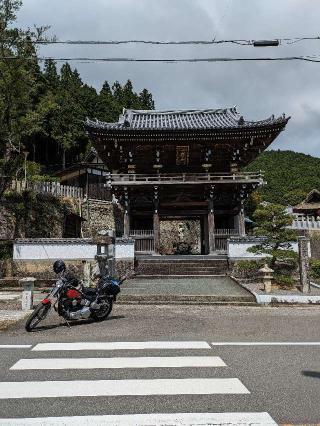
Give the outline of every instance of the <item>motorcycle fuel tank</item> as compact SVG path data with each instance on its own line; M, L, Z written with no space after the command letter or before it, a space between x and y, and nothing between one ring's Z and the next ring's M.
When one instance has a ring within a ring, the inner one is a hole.
M81 293L76 290L72 289L69 289L66 293L66 297L70 299L76 299L81 298Z

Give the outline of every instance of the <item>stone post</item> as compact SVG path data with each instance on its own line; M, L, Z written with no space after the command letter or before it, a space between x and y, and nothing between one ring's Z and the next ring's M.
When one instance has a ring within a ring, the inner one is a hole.
M100 234L95 237L94 242L97 246L97 252L96 259L98 263L101 277L107 274L113 275L114 271L114 260L115 262L114 256L111 259L111 250L114 255L114 244L115 244L114 231L101 231ZM111 245L113 248L110 248Z
M310 292L309 266L309 252L308 248L309 244L309 240L304 236L300 236L302 237L298 237L299 259L300 284L302 293L306 293Z
M22 311L27 311L32 309L33 307L33 292L36 279L32 277L27 277L29 278L24 278L19 280L19 284L23 287L22 300Z
M88 287L91 285L91 264L87 260L83 260L82 262L83 266L83 281L85 286Z
M271 293L272 291L272 282L274 270L270 269L266 263L265 266L258 271L262 274L262 278L264 286L265 293Z

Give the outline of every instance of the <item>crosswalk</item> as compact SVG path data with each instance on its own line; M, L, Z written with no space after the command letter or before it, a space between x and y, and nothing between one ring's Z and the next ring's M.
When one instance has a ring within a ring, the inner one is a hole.
M213 397L218 396L230 397L250 395L250 390L236 377L215 377L228 366L222 359L214 354L207 355L215 349L205 341L149 341L147 342L86 342L64 343L40 343L26 350L28 355L17 361L8 369L13 381L0 382L0 403L10 400L27 404L35 400L43 400L43 416L46 411L45 404L54 400L85 397L88 401L96 397L110 398L115 397L186 397L199 398L203 396ZM168 412L143 414L129 414L124 412L118 415L108 415L57 417L45 417L0 419L0 426L41 425L45 426L66 425L152 426L243 425L252 425L275 426L276 424L269 414L264 412L208 412L172 413ZM93 378L84 380L81 374L88 371L96 372ZM25 374L33 380L18 381L19 374ZM55 375L59 374L58 380L51 380L50 372ZM76 379L69 380L70 372L74 372ZM120 378L114 378L112 374L122 373ZM46 380L36 380L40 377L47 374ZM85 357L94 351L95 357ZM159 372L146 378L149 372ZM202 372L211 371L207 378ZM201 350L201 355L195 353ZM69 356L73 352L76 356Z

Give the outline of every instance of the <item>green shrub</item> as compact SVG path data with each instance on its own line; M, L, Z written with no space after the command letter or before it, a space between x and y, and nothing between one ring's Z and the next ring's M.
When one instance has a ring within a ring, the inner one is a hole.
M11 259L13 254L13 248L12 243L4 242L0 242L0 260L4 260Z
M310 265L311 269L311 274L312 278L320 278L320 260L312 260Z
M288 287L292 287L295 283L294 279L292 276L276 274L274 277L274 279L275 283L281 286Z
M241 260L236 262L235 266L239 271L250 272L261 268L264 263L264 261L248 260Z

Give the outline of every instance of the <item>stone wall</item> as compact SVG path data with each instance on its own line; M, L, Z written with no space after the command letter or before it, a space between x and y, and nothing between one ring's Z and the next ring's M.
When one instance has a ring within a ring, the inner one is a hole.
M201 254L201 232L200 221L192 220L173 220L171 221L160 221L160 253L169 255L174 254Z
M71 213L78 213L79 207L76 200L70 199L64 199L55 197L50 194L35 194L31 192L26 192L21 194L13 193L8 194L1 200L0 211L0 239L12 240L18 238L60 238L63 236L65 215Z
M310 240L311 250L311 254L312 258L316 259L320 259L320 231L309 231L308 235L307 236Z
M88 238L95 236L99 231L104 230L112 230L116 231L116 234L121 235L123 234L123 213L120 207L116 204L109 201L90 200L83 202L81 208L82 212L82 216L86 221L82 225L82 231L83 237Z
M40 280L53 280L57 279L57 275L53 271L52 267L53 263L51 260L43 261L30 261L32 260L24 261L13 261L13 276L19 278L28 277L33 277ZM81 260L70 260L66 262L68 270L83 280L84 262ZM91 262L94 263L94 261Z

